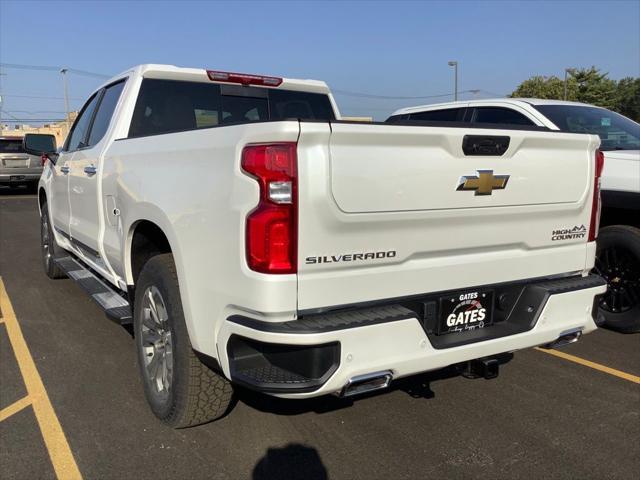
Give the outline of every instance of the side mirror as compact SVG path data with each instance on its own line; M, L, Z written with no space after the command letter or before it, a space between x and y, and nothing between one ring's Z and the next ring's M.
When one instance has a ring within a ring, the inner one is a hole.
M30 154L41 156L46 156L54 164L56 163L58 156L56 148L56 141L54 136L49 134L25 134L23 141L23 147L24 151Z

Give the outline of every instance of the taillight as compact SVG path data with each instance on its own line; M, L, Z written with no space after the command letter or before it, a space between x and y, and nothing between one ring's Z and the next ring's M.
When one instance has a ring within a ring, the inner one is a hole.
M246 217L246 257L249 268L262 273L281 274L297 273L297 166L296 143L248 144L243 150L241 163L243 170L256 179L260 187L260 199L256 208Z
M47 155L43 153L41 156L41 166L43 167L45 166L48 159L48 157Z
M207 74L210 80L215 81L231 83L236 83L244 85L256 85L277 87L283 82L283 78L258 75L246 74L238 73L207 70Z
M601 180L601 176L604 166L604 155L602 151L596 149L595 160L594 185L591 215L588 241L591 242L596 240L598 234L601 209L600 184Z

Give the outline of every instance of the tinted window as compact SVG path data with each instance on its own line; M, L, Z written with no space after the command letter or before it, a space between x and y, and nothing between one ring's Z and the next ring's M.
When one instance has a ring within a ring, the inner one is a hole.
M24 153L22 146L22 140L0 140L0 153Z
M88 144L90 146L97 144L104 136L108 128L112 116L124 86L124 81L122 81L106 88L95 116L89 137Z
M613 150L628 149L633 150L640 149L640 125L619 114L602 108L574 105L538 105L534 107L552 121L560 130L575 133L585 133L596 134L601 137L601 150Z
M149 135L211 127L221 124L243 123L268 120L277 120L293 118L307 120L331 120L335 118L328 96L321 94L234 85L225 85L167 80L145 79L142 84L130 126L129 137Z
M534 123L526 117L520 113L511 109L495 107L477 107L475 110L472 121L474 123L506 124L511 125L534 125Z
M464 110L462 107L453 109L435 110L415 113L411 113L409 116L410 120L437 122L453 122L462 121L462 117Z
M328 96L324 94L282 90L268 90L269 94L270 120L292 119L291 118L306 120L334 120L335 116Z
M64 150L72 151L86 146L85 141L88 130L98 99L99 95L96 94L86 103L75 122L72 128L69 139Z
M392 115L394 116L390 116L386 121L386 123L395 123L406 120L408 119L408 115Z

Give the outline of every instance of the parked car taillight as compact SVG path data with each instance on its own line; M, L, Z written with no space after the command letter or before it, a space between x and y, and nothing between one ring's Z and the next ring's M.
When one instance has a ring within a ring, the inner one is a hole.
M594 187L593 193L592 206L588 241L595 241L597 237L599 228L601 208L601 201L600 190L601 176L604 166L604 155L602 151L596 149L595 158Z
M258 272L274 274L288 274L297 272L297 168L296 143L248 144L243 150L241 163L243 170L256 179L260 187L260 198L257 207L246 217L246 257L249 268Z

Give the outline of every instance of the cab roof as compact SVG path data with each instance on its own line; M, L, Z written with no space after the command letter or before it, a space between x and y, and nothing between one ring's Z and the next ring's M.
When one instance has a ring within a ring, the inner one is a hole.
M141 64L125 71L105 82L100 88L126 76L134 75L146 78L168 79L208 83L232 83L234 82L214 81L210 79L207 71L216 70L212 68L188 68L171 65L155 64ZM279 77L274 77L283 80L278 86L262 85L265 88L271 88L293 90L309 92L329 94L330 90L326 83L322 81L309 79L298 79ZM263 76L251 73L248 74L244 73L228 72L236 75ZM265 75L271 77L271 75Z

